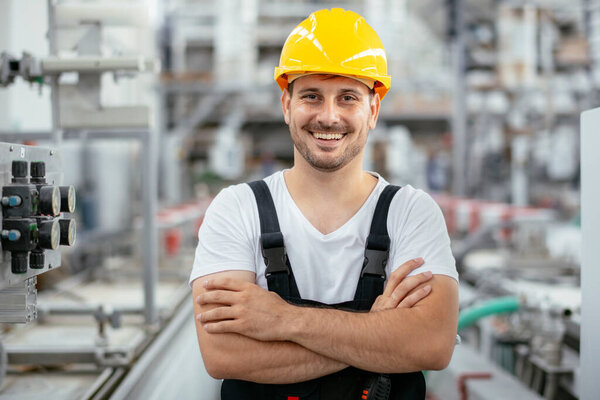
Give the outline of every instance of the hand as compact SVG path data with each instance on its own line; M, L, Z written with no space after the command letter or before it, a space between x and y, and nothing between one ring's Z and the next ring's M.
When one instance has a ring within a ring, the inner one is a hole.
M389 278L386 286L382 295L378 296L371 308L370 312L374 312L397 308L410 308L429 294L431 290L431 286L427 285L419 289L415 290L418 286L432 278L432 273L429 271L413 276L407 277L410 272L421 266L424 262L422 258L411 260L406 262L394 271Z
M290 305L275 293L266 290L252 283L228 278L216 278L204 282L205 291L196 298L197 303L201 305L211 304L219 306L196 316L208 333L236 333L262 341L271 341L284 340L279 328L285 325L284 318L289 315Z

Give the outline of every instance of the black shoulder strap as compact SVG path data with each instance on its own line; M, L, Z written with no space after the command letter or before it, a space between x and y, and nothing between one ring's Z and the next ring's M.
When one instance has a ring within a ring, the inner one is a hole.
M261 231L260 243L262 254L266 267L265 275L267 280L269 290L275 292L285 299L296 298L300 297L285 248L283 237L281 232L275 207L269 188L264 180L260 180L248 183L255 196L258 209Z
M367 309L375 301L376 297L383 293L383 289L386 278L385 268L388 260L390 244L391 241L387 229L387 219L390 205L393 198L401 186L387 185L380 195L377 203L371 224L369 235L366 242L364 260L354 300L363 303L363 308Z
M265 182L261 180L248 183L252 190L256 199L259 215L261 230L260 246L266 267L265 274L269 290L278 293L283 299L300 299L299 293L287 255L275 208L271 194ZM383 293L383 288L386 277L385 269L389 255L390 239L387 229L387 218L391 201L400 187L389 184L381 193L376 206L365 248L364 260L354 300L358 302L360 309L368 310L379 294Z

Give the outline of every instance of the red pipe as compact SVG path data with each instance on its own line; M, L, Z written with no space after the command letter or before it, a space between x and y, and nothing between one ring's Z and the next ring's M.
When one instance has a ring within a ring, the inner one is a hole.
M493 375L490 373L480 373L474 372L472 373L464 373L459 375L457 379L457 385L460 395L460 400L467 400L468 396L466 382L469 379L490 379Z

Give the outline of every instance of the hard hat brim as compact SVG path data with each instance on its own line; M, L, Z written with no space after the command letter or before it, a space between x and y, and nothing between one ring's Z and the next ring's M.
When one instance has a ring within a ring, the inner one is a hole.
M316 66L308 68L304 67L305 68L283 67L275 67L274 73L274 77L278 85L283 92L288 86L287 74L290 73L298 74L309 73L313 74L317 73L346 76L353 76L364 79L370 79L375 81L374 90L379 96L381 100L387 93L391 84L391 77L387 75L364 74L358 73L355 69L343 68L339 68L335 69Z

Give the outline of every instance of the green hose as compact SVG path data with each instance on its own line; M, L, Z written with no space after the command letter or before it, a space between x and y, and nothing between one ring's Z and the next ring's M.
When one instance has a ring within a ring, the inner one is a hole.
M463 310L459 313L458 324L458 329L459 333L463 329L475 323L482 318L493 315L514 312L518 310L520 306L520 302L518 298L511 296L501 297L489 300Z

